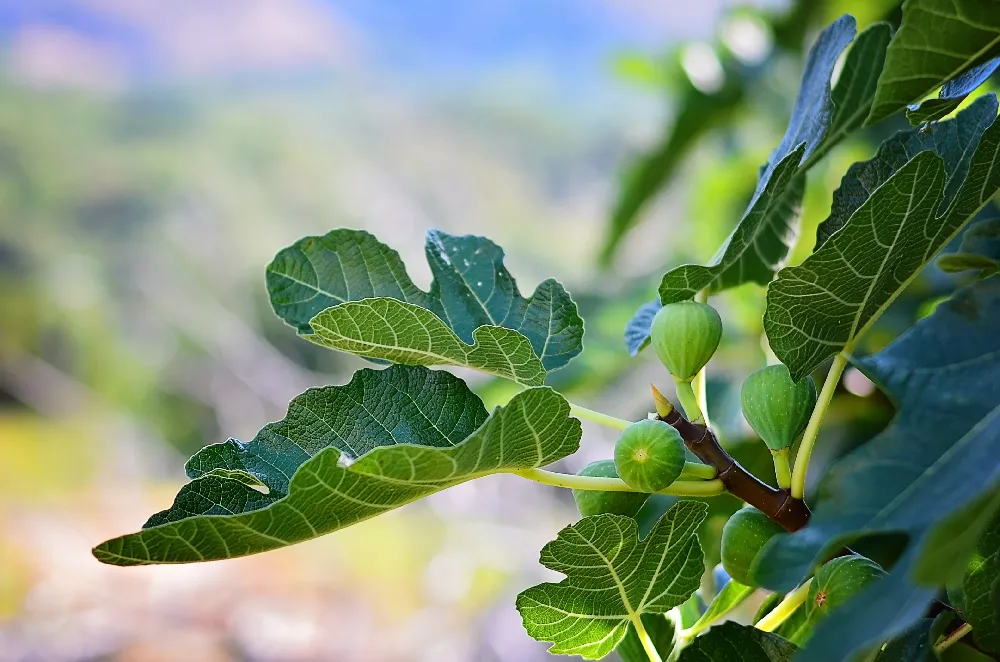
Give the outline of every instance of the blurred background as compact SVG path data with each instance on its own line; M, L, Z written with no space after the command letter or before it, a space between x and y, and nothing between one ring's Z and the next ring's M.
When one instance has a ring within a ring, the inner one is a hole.
M148 515L167 506L184 479L183 461L200 447L232 436L249 440L264 423L282 418L288 400L311 385L345 383L362 362L309 345L271 314L264 291L264 268L276 251L302 236L344 226L367 229L401 252L418 285L430 282L421 242L427 228L487 235L507 249L509 267L526 293L547 276L566 283L587 321L585 352L550 380L581 404L633 419L651 409L647 383L670 383L652 356L629 359L620 334L636 307L653 297L665 266L708 258L738 221L762 164L784 130L801 72L802 50L825 23L848 11L864 25L898 18L895 1L568 0L465 2L444 0L0 0L0 661L332 660L357 662L545 660L545 647L524 635L513 602L517 591L552 576L537 565L538 549L577 516L569 493L500 476L476 481L316 541L254 557L206 565L122 569L100 565L89 553L94 543L139 527ZM762 444L748 441L736 398L743 377L766 361L761 342L762 289L752 285L714 299L727 325L724 347L711 366L712 415L735 455L767 479L771 465ZM891 407L857 371L847 373L820 448L829 458L869 437L890 419ZM803 234L793 260L806 255L845 167L902 124L889 122L840 147L810 174ZM870 337L870 348L887 342L957 284L932 268L909 289ZM571 472L610 454L615 434L586 423L583 450L560 467ZM710 558L724 516L739 504L716 498L705 534ZM510 396L504 385L468 376L489 405ZM647 524L669 503L650 502Z

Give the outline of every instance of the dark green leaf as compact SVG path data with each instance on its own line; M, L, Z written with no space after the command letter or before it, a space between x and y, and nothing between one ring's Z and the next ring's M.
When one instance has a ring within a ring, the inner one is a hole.
M630 625L643 614L662 614L679 605L698 589L704 569L703 555L696 533L707 512L707 506L698 502L682 501L672 507L644 540L639 540L635 519L606 514L587 517L561 531L556 540L546 545L541 552L541 564L568 577L561 582L540 584L521 593L516 600L527 633L537 640L553 642L551 653L579 655L587 659L598 659L608 654L623 640Z
M495 473L543 466L576 452L581 434L579 421L569 417L569 406L561 396L547 388L526 389L487 418L482 404L461 380L445 372L394 365L385 371L361 370L348 385L312 389L292 401L285 419L267 426L250 442L230 441L204 449L189 462L188 473L194 479L180 491L172 508L153 516L143 531L107 541L93 550L98 560L118 565L191 562L235 557L270 550L329 533L468 480ZM229 476L236 471L267 487L267 494Z
M844 16L825 29L811 50L786 134L762 170L755 193L743 217L721 248L707 265L682 265L665 274L658 289L663 304L691 298L700 290L715 292L750 282L766 285L783 263L797 240L806 170L846 135L861 125L871 102L889 38L889 27L880 23L864 31L850 50L836 88L831 91L830 82L837 59L855 36L855 24L852 17ZM648 340L649 309L644 306L628 326L625 339L630 352L637 352Z
M933 623L933 619L922 619L917 625L889 641L875 658L874 662L936 662L938 658L934 652L930 636Z
M995 653L1000 653L1000 510L996 512L979 539L976 550L970 561L962 583L965 600L964 618L973 628L975 640L982 648Z
M907 106L906 117L912 126L919 126L925 123L938 120L952 112L977 88L987 81L992 74L1000 67L1000 58L996 58L973 68L942 86L938 98L926 100L918 105Z
M640 617L644 626L662 660L668 660L673 651L676 644L676 628L674 622L669 616L662 614L645 614ZM627 634L615 650L624 662L649 662L649 658L638 636L634 627L630 625Z
M794 645L772 633L763 632L752 627L740 625L733 622L727 622L714 627L705 634L694 639L690 646L682 651L679 662L787 662L792 659L797 649Z
M937 151L922 151L910 158L913 149L931 148L915 130L889 140L871 161L853 166L844 179L830 217L823 224L826 242L800 265L783 269L769 288L764 324L772 350L799 380L827 359L845 349L852 352L853 344L942 246L946 245L1000 188L1000 168L993 167L1000 156L1000 122L996 122L997 102L993 95L986 95L953 120L938 126L959 142L932 143Z
M842 229L850 219L873 195L876 190L921 152L932 152L943 159L947 182L944 195L937 211L941 213L953 200L968 175L973 153L997 115L996 105L989 97L978 101L955 118L938 124L930 131L915 129L898 132L880 145L874 157L870 160L853 164L842 179L841 186L835 191L830 214L818 227L816 249L822 247L828 239Z
M1000 219L992 219L977 223L969 228L963 236L961 246L957 252L943 255L937 261L938 266L943 270L951 273L969 270L979 270L982 276L987 276L1000 271Z
M878 90L867 121L871 123L884 118L929 94L943 84L954 79L970 69L1000 55L1000 3L995 0L907 0L903 7L903 21L889 47L884 68L878 83Z
M380 360L382 353L428 365L427 346L444 343L448 348L440 364L453 364L460 355L495 351L468 345L498 345L505 356L522 357L517 336L490 330L476 334L481 327L504 327L525 336L546 371L561 367L582 350L583 323L572 299L559 282L546 279L527 300L521 297L514 280L503 265L504 251L485 237L453 236L433 229L427 233L425 252L434 279L428 292L421 291L411 280L398 254L366 232L340 229L321 237L308 237L279 252L267 269L267 287L275 313L309 339ZM386 298L412 305L392 307L392 324L404 324L408 332L382 352L373 347L389 333L389 323L350 331L356 321L372 322L379 314L375 309L346 304L374 298ZM321 320L327 333L323 335L311 322L318 314L332 307L346 306L339 313L329 312ZM532 375L525 383L537 383L534 366L509 372ZM430 317L413 311L417 306L433 314L442 324L433 324Z
M1000 492L994 494L987 492L937 523L926 534L923 550L913 570L912 576L916 582L932 586L944 583L950 586L960 585L967 570L963 560L972 557L980 542L980 537L991 523L992 516L1000 507ZM963 591L954 605L962 611L965 607L965 597Z
M809 662L840 662L852 652L898 633L920 618L937 590L916 585L912 579L930 528L1000 483L1000 382L1000 278L981 281L959 293L877 355L857 362L864 373L883 388L899 407L896 417L888 429L835 464L828 472L823 490L827 497L819 503L808 527L798 534L776 536L763 550L755 567L755 578L770 588L789 589L810 572L816 562L858 536L880 532L907 533L912 544L887 577L872 584L817 626L806 652ZM938 569L938 582L942 585L953 570L947 565L965 562L953 557Z

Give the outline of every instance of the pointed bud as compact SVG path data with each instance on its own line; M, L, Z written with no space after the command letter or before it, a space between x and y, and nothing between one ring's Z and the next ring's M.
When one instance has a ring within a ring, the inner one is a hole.
M657 389L655 385L650 384L657 414L661 417L665 417L671 413L674 409L672 403Z

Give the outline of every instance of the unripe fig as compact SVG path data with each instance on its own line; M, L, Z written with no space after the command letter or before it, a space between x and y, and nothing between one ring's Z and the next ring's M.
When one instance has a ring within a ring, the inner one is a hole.
M708 304L692 301L683 301L665 305L658 311L653 320L650 333L651 343L658 357L674 378L683 381L691 380L710 359L718 347L722 333L722 323L718 312Z
M680 434L672 427L660 421L648 419L631 424L623 430L615 445L614 462L619 477L632 488L641 492L653 493L666 488L680 476L685 464L685 446Z
M724 526L721 542L721 559L723 567L735 581L748 586L755 586L750 577L750 570L753 562L765 544L776 534L785 531L782 527L759 510L751 506L747 506L733 514Z
M588 490L573 490L573 496L580 513L583 517L601 514L613 514L634 517L645 503L650 495L642 493ZM594 461L585 467L576 475L593 477L619 478L613 459Z
M886 575L885 571L875 562L861 555L854 554L833 559L823 565L816 574L809 589L806 605L806 615L810 624L814 625L828 613L845 602L852 596L869 584Z
M783 363L765 367L751 374L744 382L741 392L741 403L744 416L752 428L772 451L781 451L790 447L806 427L817 400L816 386L810 376L796 383Z

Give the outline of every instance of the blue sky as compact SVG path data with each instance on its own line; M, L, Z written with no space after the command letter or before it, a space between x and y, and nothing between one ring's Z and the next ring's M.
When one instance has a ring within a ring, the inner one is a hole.
M720 11L734 3L727 0L503 0L487 1L451 0L129 0L0 0L0 39L14 44L20 31L37 26L55 26L84 36L126 60L129 71L170 72L169 61L157 47L159 33L182 30L189 24L179 19L177 27L169 25L171 16L201 12L205 17L220 16L215 31L220 38L226 38L226 12L240 11L240 2L286 8L307 7L310 12L323 12L350 37L352 47L361 53L366 65L394 71L466 76L521 67L541 71L548 77L577 78L600 74L614 54L626 50L658 51L672 40L709 36ZM149 16L156 13L165 18L154 23Z

